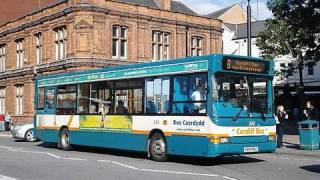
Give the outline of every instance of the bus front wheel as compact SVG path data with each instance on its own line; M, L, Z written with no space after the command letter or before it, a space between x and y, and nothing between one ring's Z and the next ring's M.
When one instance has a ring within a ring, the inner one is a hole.
M66 151L70 151L72 148L70 144L70 137L69 130L65 128L60 131L59 140L59 148L62 150Z
M163 136L159 133L154 133L151 138L150 140L149 151L150 155L152 160L157 161L164 162L162 161L167 161L168 157L167 156L167 149L166 142Z

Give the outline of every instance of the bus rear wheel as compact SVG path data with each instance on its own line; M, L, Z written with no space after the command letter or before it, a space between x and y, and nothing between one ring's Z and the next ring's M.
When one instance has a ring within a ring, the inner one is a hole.
M72 146L70 144L70 137L69 130L66 128L65 128L61 130L59 136L59 147L61 150L68 151L72 150Z
M149 151L151 159L155 161L163 162L168 160L167 153L167 149L166 142L163 136L159 133L154 133L151 137L149 147Z

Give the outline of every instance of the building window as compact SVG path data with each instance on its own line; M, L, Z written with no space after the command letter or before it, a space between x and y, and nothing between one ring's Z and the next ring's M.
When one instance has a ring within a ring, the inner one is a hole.
M314 74L314 66L312 65L308 65L308 74L309 76L313 76Z
M5 87L1 87L0 90L0 114L5 114Z
M159 31L153 31L152 34L152 57L153 61L164 60L168 60L170 57L170 53L169 55L170 49L170 45L169 41L170 37L170 33Z
M22 115L23 111L23 85L17 85L16 88L16 115Z
M0 45L0 71L4 71L5 69L5 45Z
M23 47L24 43L24 39L19 39L21 40L17 40L16 43L16 67L19 68L23 67L24 59L23 61L24 57L24 51Z
M67 48L66 41L66 29L65 27L55 28L55 59L57 60L66 58L66 50L67 52L66 46Z
M198 36L193 36L191 42L191 48L192 56L199 56L203 55L203 38Z
M127 57L128 42L127 37L128 28L127 27L119 26L113 26L112 33L112 56L113 58L117 58L126 59Z
M40 64L42 60L42 35L41 33L37 33L36 35L35 33L35 50L36 64Z

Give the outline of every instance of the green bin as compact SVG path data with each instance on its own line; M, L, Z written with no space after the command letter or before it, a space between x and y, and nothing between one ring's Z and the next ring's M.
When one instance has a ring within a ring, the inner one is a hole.
M314 120L307 120L298 123L299 128L300 140L300 149L309 150L318 150L319 148L319 122Z

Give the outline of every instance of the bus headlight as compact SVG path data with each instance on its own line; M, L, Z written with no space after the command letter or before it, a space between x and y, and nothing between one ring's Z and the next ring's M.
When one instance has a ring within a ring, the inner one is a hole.
M229 138L227 137L210 137L210 142L215 144L224 143L228 143L229 142Z
M274 135L269 135L269 141L276 141L276 137L278 136Z

